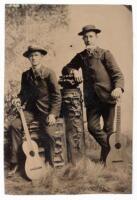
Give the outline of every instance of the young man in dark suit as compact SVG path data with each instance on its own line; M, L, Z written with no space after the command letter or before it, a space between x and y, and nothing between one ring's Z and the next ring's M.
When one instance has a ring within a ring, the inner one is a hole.
M78 35L82 36L86 47L82 52L76 54L76 56L64 67L62 71L63 75L69 74L73 74L76 81L81 82L81 77L79 71L80 67L82 69L83 79L84 99L87 112L87 116L88 128L89 131L101 146L101 152L100 161L105 163L108 154L110 149L108 142L108 136L112 133L113 127L113 123L115 111L115 107L117 99L121 96L124 90L124 79L123 75L114 58L110 51L100 48L97 44L97 37L101 30L97 28L93 25L86 25ZM104 124L101 129L100 118L102 116Z
M55 73L49 68L44 66L42 63L43 58L48 52L44 49L37 47L29 46L27 50L23 55L24 57L28 58L31 64L30 69L22 73L21 88L19 95L18 93L18 98L14 100L14 103L20 103L24 108L24 113L28 124L35 120L39 120L40 126L43 131L39 136L41 139L46 138L50 144L51 139L48 133L47 126L55 124L56 120L60 113L61 99L60 91L58 85ZM18 151L21 144L23 135L22 130L23 130L22 123L20 117L11 122L10 130L12 142L11 163L11 170L8 175L13 175L18 166Z

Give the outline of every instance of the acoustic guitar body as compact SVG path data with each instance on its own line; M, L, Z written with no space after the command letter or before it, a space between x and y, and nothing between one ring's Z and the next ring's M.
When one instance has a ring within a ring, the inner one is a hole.
M41 158L39 155L37 143L31 139L31 137L28 129L27 124L24 113L22 108L21 103L20 101L15 101L14 104L16 107L20 115L24 131L25 135L25 140L22 145L22 148L26 156L25 169L26 174L29 179L32 180L37 180L42 178L43 177L44 177L46 169L45 163Z
M31 145L30 147L27 141L23 141L22 148L26 156L25 169L25 170L27 177L31 180L37 180L42 178L43 177L44 177L45 172L46 168L45 170L45 164L40 157L38 151L38 147L35 141L31 140Z
M126 141L126 137L124 135L120 134L118 137L118 141L116 141L117 133L114 133L110 136L109 141L110 147L110 151L108 155L106 160L106 164L107 166L114 165L123 165L125 162L125 153Z

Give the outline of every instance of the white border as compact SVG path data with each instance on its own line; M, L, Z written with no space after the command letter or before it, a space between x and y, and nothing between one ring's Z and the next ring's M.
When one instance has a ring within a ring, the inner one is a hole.
M15 4L13 3L18 4L116 4L131 5L136 4L134 0L4 0L6 1L2 0L0 1L7 4Z
M4 186L3 165L3 118L4 114L3 111L4 103L3 105L4 100L3 95L0 95L0 115L1 113L0 120L0 156L1 160L0 171L1 176L0 177L0 198L3 199L11 199L9 198L18 199L33 199L31 198L36 199L38 198L43 199L68 199L92 199L90 198L97 200L99 199L104 200L113 200L117 199L124 200L137 199L137 166L136 167L137 159L137 125L137 104L136 106L137 98L137 87L136 83L137 73L137 27L137 5L135 1L130 0L93 0L83 0L85 1L79 0L80 1L72 0L19 0L0 0L0 47L1 45L0 52L0 94L4 94L4 66L5 62L4 59L5 55L4 52L5 44L4 46L5 40L5 25L4 12L5 4L59 4L111 4L132 5L133 9L133 43L134 49L133 68L134 88L133 86L134 94L134 105L133 134L133 159L134 163L133 168L133 194L129 195L128 194L124 195L114 194L116 195L110 194L102 194L80 195L49 195L51 196L43 195L44 196L38 195L19 195L21 196L16 195L12 196L13 195L4 195Z

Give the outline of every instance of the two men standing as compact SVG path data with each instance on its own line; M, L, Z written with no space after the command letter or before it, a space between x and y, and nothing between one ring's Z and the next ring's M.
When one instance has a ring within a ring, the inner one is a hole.
M115 107L117 99L121 96L124 90L124 80L123 75L114 58L109 50L105 50L97 46L97 40L98 34L102 31L92 25L86 25L78 35L82 36L86 47L83 51L79 53L63 68L62 73L64 75L72 74L77 82L81 81L79 70L81 67L83 76L84 97L87 114L88 129L89 131L101 146L101 152L100 161L104 163L109 152L108 136L111 134L113 127L113 123L115 112ZM21 91L18 97L21 99L21 104L25 104L25 113L27 122L31 122L35 118L39 120L46 133L46 129L47 123L51 125L55 123L56 119L60 112L61 98L57 83L55 74L52 70L41 65L41 61L43 56L47 54L47 53L44 49L32 47L29 47L27 51L23 55L29 59L31 63L31 67L28 71L24 72L22 76ZM18 148L21 143L22 138L21 129L22 129L21 122L18 117L11 125L11 133L13 145L12 157L12 161L15 165L17 162L17 154ZM103 128L101 128L100 119L101 115L102 116L104 124Z

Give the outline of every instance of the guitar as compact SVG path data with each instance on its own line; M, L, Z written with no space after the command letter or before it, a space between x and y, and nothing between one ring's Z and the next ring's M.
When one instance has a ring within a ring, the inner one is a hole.
M18 101L15 105L20 115L24 131L25 135L25 139L22 145L23 152L25 153L26 157L25 167L25 171L27 176L30 180L38 180L42 178L44 176L46 168L45 165L44 160L43 162L39 155L38 147L37 143L33 140L31 138L27 125L23 110L20 103Z
M119 99L117 102L116 108L115 119L113 125L113 129L114 131L111 136L110 134L109 141L110 147L110 151L108 155L106 160L106 164L107 166L114 165L120 165L125 163L125 152L126 142L126 138L125 136L121 134L121 103ZM116 123L116 127L114 128L115 123ZM115 129L117 130L114 130Z

